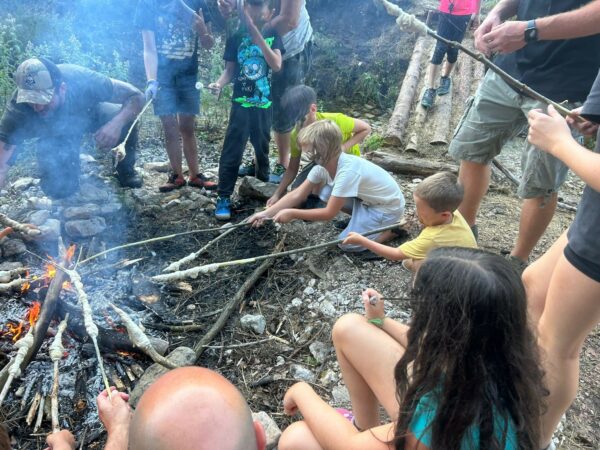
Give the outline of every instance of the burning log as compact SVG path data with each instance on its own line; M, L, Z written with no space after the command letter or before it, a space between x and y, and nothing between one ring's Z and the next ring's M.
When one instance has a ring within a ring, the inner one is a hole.
M8 369L8 377L0 393L0 405L2 404L14 379L21 375L21 366L24 361L29 350L33 346L34 339L31 327L29 332L21 339L15 343L15 346L18 350L12 362L7 365Z
M160 364L169 369L174 369L178 367L166 358L160 355L153 347L148 337L134 321L121 309L112 303L109 305L117 312L124 324L128 332L129 337L134 345L147 355L155 362Z
M62 343L62 335L67 326L68 318L68 314L60 324L54 340L49 349L49 353L50 357L53 362L53 382L51 394L51 405L52 427L53 433L60 431L58 404L59 378L59 363L63 356L64 352L64 347Z
M115 166L126 157L126 150L125 146L128 139L129 139L130 135L137 124L139 120L153 101L153 97L145 104L143 108L140 112L136 117L130 127L124 139L118 146L113 148L112 151L114 155Z
M11 228L13 232L19 233L25 235L29 237L36 237L41 235L41 231L35 226L30 224L23 224L16 221L3 214L0 213L0 223L7 227Z

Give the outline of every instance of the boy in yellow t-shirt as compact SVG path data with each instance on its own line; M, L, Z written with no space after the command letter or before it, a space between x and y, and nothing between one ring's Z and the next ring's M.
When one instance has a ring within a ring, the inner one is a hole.
M302 151L297 142L298 134L300 130L317 121L328 119L335 123L340 129L342 133L342 149L344 153L360 156L359 144L370 134L371 128L369 124L362 120L349 117L341 113L322 113L317 111L317 99L316 92L310 87L303 85L298 85L288 90L284 95L281 101L282 111L296 123L296 127L292 130L290 140L290 161L275 193L267 202L267 206L273 206L287 191L288 186L293 183L292 188L298 187L307 177L315 163L310 163L305 167L297 178L300 166Z
M418 218L425 227L417 238L407 242L396 248L375 242L355 233L350 233L343 244L351 244L360 245L379 255L391 260L403 260L403 266L414 272L433 248L455 246L476 248L477 244L474 236L468 224L457 209L462 201L464 192L455 175L448 172L443 172L430 176L418 185L413 194Z

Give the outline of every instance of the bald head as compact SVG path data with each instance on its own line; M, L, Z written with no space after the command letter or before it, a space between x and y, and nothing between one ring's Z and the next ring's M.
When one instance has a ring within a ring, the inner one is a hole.
M237 450L254 450L262 448L264 444L253 422L250 410L240 392L222 376L210 370L198 367L186 367L173 370L161 377L144 393L132 418L129 437L129 450L202 450L206 449Z

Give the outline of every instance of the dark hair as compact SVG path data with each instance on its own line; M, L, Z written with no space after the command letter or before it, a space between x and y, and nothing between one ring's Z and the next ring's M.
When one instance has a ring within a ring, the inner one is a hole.
M517 437L518 448L524 450L538 450L543 396L548 394L542 384L543 372L540 367L536 342L527 322L526 299L525 289L519 276L505 259L481 250L462 248L439 248L430 253L417 273L412 293L414 313L411 326L407 336L408 344L406 351L394 369L400 408L394 439L395 449L405 449L407 433L420 400L426 394L434 395L437 407L431 426L431 450L459 450L472 425L478 427L480 432L479 448L493 450L505 449L506 436L499 442L494 432L494 420L498 415L513 422Z
M59 68L50 60L44 57L36 57L45 67L48 71L50 75L53 85L54 89L57 90L60 86L62 82L62 75Z
M281 102L281 106L283 113L289 121L295 123L303 119L309 111L312 104L317 104L317 96L314 89L305 85L298 85L287 90L282 97Z
M462 186L455 175L449 172L440 172L428 177L419 184L415 189L414 194L423 200L434 210L439 213L447 211L454 212L463 200L464 190Z

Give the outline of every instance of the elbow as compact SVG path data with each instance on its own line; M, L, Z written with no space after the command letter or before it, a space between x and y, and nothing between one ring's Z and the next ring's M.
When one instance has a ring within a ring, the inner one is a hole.
M286 32L288 32L293 30L297 28L299 24L299 15L295 15L294 17L288 17L285 22L287 30Z
M274 62L273 66L271 68L274 73L279 72L281 69L283 64L281 58L278 59L278 60Z

